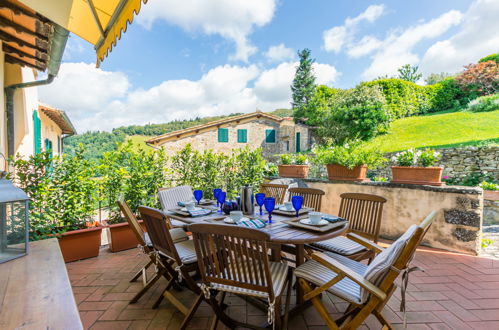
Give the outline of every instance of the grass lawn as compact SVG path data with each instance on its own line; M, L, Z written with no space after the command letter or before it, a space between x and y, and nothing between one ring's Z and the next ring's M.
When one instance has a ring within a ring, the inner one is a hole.
M145 141L153 137L150 136L138 135L131 135L133 136L128 136L126 139L127 141L130 140L133 142L135 148L141 147L142 149L146 150L150 150L154 149L146 144L145 145Z
M445 148L465 146L474 146L484 144L499 144L499 110L495 111L478 113L466 112L451 112L447 111L435 113L423 116L410 117L397 120L392 123L388 133L374 139L371 143L378 144L382 152L388 152L404 150L411 148L420 148L424 147L439 148Z

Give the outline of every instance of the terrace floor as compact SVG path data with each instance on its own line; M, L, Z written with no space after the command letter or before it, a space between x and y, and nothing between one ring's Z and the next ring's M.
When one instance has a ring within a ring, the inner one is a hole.
M411 273L407 297L407 329L499 329L499 260L469 256L428 249L419 249L413 264L424 268L425 272L415 272ZM111 253L103 246L99 257L67 264L67 268L84 327L94 329L177 329L182 319L181 314L170 304L164 300L158 310L149 308L159 295L165 283L163 279L158 282L154 288L144 295L138 303L129 306L128 301L142 287L140 282L132 283L128 281L147 260L134 249L117 253ZM257 324L264 322L266 318L265 314L235 295L225 299L229 305L229 314L236 318ZM290 320L290 329L322 329L326 327L312 306L301 315L295 316ZM391 321L395 328L403 328L402 313L398 312L400 301L400 290L397 290L384 310L385 316ZM188 327L195 329L204 329L209 327L212 312L209 306L203 303ZM322 295L327 307L333 315L346 308L345 304L329 295ZM363 329L380 329L380 324L371 316L364 325ZM174 293L182 299L191 300L195 297L186 290Z

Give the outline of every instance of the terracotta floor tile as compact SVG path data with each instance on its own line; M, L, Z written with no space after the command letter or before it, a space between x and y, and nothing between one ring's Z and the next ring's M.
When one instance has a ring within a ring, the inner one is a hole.
M127 329L130 325L133 322L129 321L98 321L89 329L94 330L120 330Z

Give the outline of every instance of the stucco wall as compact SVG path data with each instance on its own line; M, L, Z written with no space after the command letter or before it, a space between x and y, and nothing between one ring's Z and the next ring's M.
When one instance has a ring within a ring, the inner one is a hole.
M326 192L322 204L322 212L334 214L338 213L340 202L340 194L348 192L355 192L379 195L384 197L388 200L384 207L380 235L385 238L393 239L402 235L409 226L418 223L434 210L438 210L438 214L423 243L429 246L446 250L471 254L477 254L480 244L482 222L483 194L481 188L459 187L443 187L415 186L385 183L359 183L335 182L324 180L302 180L281 178L271 182L283 182L295 185L321 189Z
M53 147L52 151L53 155L59 155L58 145L59 147L58 141L62 135L62 131L58 125L56 124L47 116L41 111L39 111L39 115L41 122L41 132L42 150L45 150L45 139L49 139L52 143Z
M4 171L6 168L6 159L5 159L7 151L6 132L5 104L4 93L4 71L5 73L4 66L4 53L0 46L0 87L2 92L0 94L0 171Z
M183 148L190 143L194 149L202 151L208 149L212 149L216 152L222 152L229 153L231 150L248 146L251 150L261 147L264 155L276 154L286 152L286 141L289 140L290 144L290 148L294 148L295 130L295 126L302 132L301 144L306 148L308 141L308 129L305 127L297 126L292 122L281 125L271 120L261 118L250 122L242 123L231 123L220 126L223 128L228 128L229 132L229 142L218 142L218 127L206 132L201 132L195 135L184 137L177 140L164 142L160 146L165 148L165 151L170 154L175 152ZM276 129L276 143L265 143L265 131L268 129ZM247 129L247 143L237 143L237 129Z

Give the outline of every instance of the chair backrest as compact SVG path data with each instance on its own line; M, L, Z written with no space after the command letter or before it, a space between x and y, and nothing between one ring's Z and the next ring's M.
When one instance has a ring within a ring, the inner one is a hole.
M145 224L153 247L167 256L176 261L178 265L182 264L181 260L175 247L173 239L169 230L171 229L171 225L169 221L162 211L152 208L144 206L139 206L138 210Z
M192 232L199 266L203 282L207 285L215 283L268 293L272 302L274 296L268 254L267 241L271 238L268 234L258 230L227 225L209 224L191 224L187 229Z
M289 188L289 202L293 196L303 196L303 206L313 208L314 210L319 212L321 210L321 206L322 198L325 194L324 190L312 188Z
M278 184L262 183L260 186L260 191L261 193L265 193L266 197L272 197L276 199L276 203L278 204L282 204L284 200L285 195L288 188L288 185L282 184Z
M341 199L340 207L338 216L349 221L349 230L376 242L377 242L380 228L383 206L387 200L381 196L369 194L357 193L344 193L340 195Z
M387 301L392 291L391 289L394 285L394 282L400 272L407 268L415 255L416 249L421 242L430 227L436 216L437 211L433 211L422 221L420 225L413 225L400 237L390 246L377 255L369 265L364 274L365 278L380 288L383 292L387 293ZM368 293L363 291L363 297L367 299Z
M187 185L182 186L177 187L160 189L158 193L159 200L164 211L174 208L178 207L177 203L193 199L193 192L191 187Z
M148 246L147 245L144 238L145 234L142 227L141 226L137 219L128 205L125 201L117 201L117 203L121 211L125 217L129 225L129 226L136 237L140 245L144 247Z

